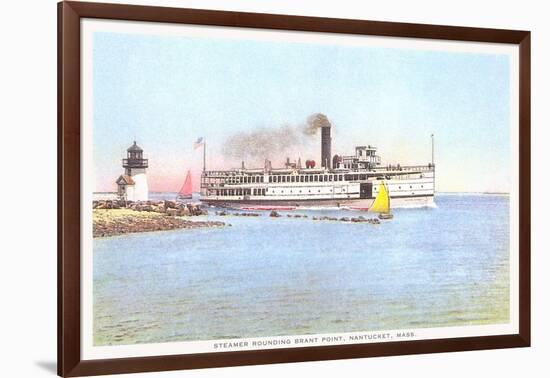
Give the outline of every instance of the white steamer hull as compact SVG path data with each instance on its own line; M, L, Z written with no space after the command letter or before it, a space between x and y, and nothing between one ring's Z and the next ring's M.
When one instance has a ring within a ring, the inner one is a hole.
M294 209L305 208L333 208L337 207L361 210L368 210L374 201L374 199L337 199L315 200L251 200L203 199L202 202L213 206L227 207L238 209L265 209L270 208L274 209L281 208L290 208ZM435 199L431 196L392 197L391 198L391 208L397 208L431 206Z

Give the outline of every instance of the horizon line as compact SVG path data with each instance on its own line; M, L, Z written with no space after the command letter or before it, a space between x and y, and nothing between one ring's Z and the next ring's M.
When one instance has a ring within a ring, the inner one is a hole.
M444 194L476 194L497 195L510 195L510 192L490 191L439 191L435 191L435 193ZM93 191L93 194L115 194L118 192L114 191ZM177 191L149 191L149 193L177 193ZM200 191L193 191L193 193L200 193Z

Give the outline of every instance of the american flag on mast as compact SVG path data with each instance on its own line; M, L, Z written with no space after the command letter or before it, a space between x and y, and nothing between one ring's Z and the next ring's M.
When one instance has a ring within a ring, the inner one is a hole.
M206 146L204 137L200 137L193 143L193 147L195 150L200 147L203 147L203 171L207 170L206 169Z
M204 145L204 139L203 137L199 137L193 144L193 148L196 149Z

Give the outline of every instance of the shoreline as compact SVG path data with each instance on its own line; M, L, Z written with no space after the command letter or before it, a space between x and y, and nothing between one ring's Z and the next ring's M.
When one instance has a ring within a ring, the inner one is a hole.
M93 215L93 238L98 238L115 236L136 233L162 231L181 229L189 229L219 227L224 227L226 223L219 221L190 220L189 218L193 216L206 215L207 213L196 205L175 205L175 207L165 207L166 203L158 204L127 204L123 206L116 202L101 201L94 204Z

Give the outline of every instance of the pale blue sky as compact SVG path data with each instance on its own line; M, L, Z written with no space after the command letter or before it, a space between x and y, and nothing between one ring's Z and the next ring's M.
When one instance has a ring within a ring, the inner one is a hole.
M260 127L269 128L303 124L310 114L320 112L326 114L333 124L333 153L351 154L354 146L364 144L376 145L384 163L427 164L430 159L430 133L436 136L437 191L508 191L510 182L509 145L509 58L505 55L442 52L317 44L236 40L199 37L180 37L95 33L93 37L94 132L94 159L97 190L114 190L114 181L121 171L120 160L135 137L150 159L150 186L152 190L178 190L187 169L198 172L202 163L202 152L192 150L192 143L199 136L205 137L208 144L208 168L227 168L239 165L241 161L222 156L223 142L234 133L251 131ZM315 138L299 148L295 147L271 157L276 167L286 157L319 160L319 141Z

